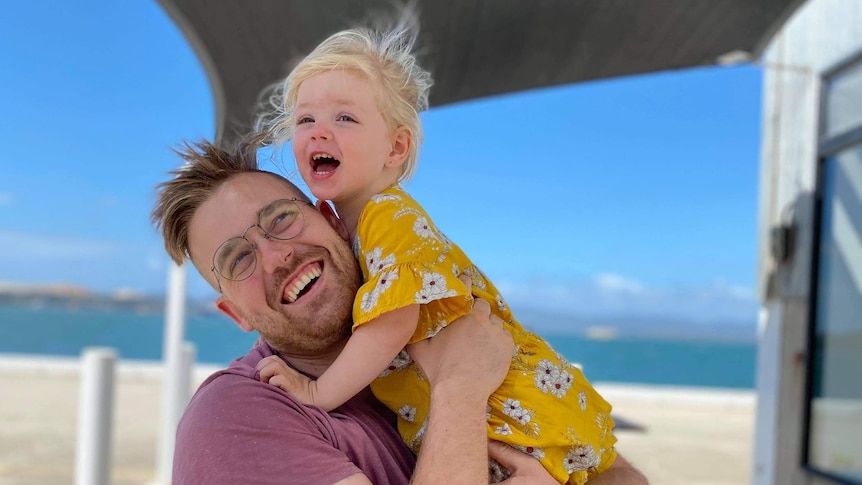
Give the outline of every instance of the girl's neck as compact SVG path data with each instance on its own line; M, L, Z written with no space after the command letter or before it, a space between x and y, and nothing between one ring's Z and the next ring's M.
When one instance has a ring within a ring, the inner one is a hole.
M357 196L352 197L347 200L332 201L340 218L347 228L351 243L355 237L359 219L364 208L373 196L380 193L389 187L397 183L397 179L390 181L383 180L377 186L371 187Z

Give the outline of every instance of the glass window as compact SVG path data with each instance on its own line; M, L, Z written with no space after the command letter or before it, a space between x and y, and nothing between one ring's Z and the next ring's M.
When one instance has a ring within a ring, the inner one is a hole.
M824 120L824 136L831 138L845 133L855 128L862 126L862 61L846 69L843 69L828 81L826 85L826 116Z
M862 406L862 284L862 141L824 160L819 245L817 260L816 291L810 408L809 412L808 465L817 470L856 483L862 483Z

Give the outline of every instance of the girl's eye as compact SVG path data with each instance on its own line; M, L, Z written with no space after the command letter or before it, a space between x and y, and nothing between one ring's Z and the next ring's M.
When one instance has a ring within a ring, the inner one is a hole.
M297 123L297 125L306 123L313 122L313 120L311 117L307 116L303 116L298 119L296 125Z
M337 121L345 121L352 122L356 120L351 116L349 115L340 115L339 117L338 115Z

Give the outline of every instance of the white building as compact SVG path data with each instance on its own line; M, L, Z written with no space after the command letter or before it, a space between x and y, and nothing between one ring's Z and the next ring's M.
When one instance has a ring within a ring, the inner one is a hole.
M862 484L862 0L809 0L778 30L761 58L764 69L763 132L760 202L759 288L762 301L757 379L758 397L753 483L785 485L820 484Z

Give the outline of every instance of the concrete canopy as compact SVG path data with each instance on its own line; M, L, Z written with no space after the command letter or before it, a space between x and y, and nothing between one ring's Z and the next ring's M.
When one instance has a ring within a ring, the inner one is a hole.
M803 0L418 0L416 4L420 13L420 63L432 73L435 81L430 100L432 106L540 87L672 69L754 59L777 29ZM159 0L189 40L205 68L214 93L216 109L216 141L225 142L250 128L261 89L285 77L294 63L326 37L339 30L361 24L381 14L392 19L395 15L392 0Z

